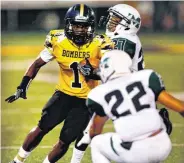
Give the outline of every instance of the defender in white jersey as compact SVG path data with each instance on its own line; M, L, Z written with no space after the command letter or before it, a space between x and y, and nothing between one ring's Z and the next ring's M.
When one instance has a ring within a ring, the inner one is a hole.
M141 24L141 18L139 12L134 8L133 7L126 4L117 4L116 6L110 7L108 11L109 13L108 17L102 16L99 23L99 27L105 25L106 27L106 35L108 36L114 41L115 45L115 49L121 50L126 52L127 53L128 53L132 60L132 69L136 71L141 70L144 68L144 61L143 57L142 46L138 36L137 37L137 32L139 31Z
M136 71L144 69L144 59L142 47L141 43L137 34L141 26L141 17L138 11L133 7L129 5L125 4L118 4L114 6L109 8L108 13L109 11L109 14L107 18L103 16L101 18L99 24L99 26L104 25L106 25L106 35L108 36L114 41L115 45L115 49L121 50L126 52L130 56L132 60L132 64L131 69L134 71ZM169 119L169 114L165 108L161 108L163 109L160 109L159 113L162 118L167 129L167 133L170 135L172 131L172 124Z
M174 111L180 112L183 117L184 115L184 102L181 101L175 98L165 91L165 88L161 76L152 70L144 70L132 73L130 69L132 61L128 54L124 52L116 50L108 52L102 57L99 69L99 74L103 84L96 87L88 94L87 105L90 110L96 113L96 115L93 120L93 126L90 131L89 138L93 137L91 144L92 159L94 163L110 163L110 161L132 163L148 163L159 162L165 160L171 151L172 148L170 139L163 127L163 122L157 111L155 101L158 101ZM115 132L97 135L101 133L104 124L107 117L113 120ZM82 143L86 143L84 139Z

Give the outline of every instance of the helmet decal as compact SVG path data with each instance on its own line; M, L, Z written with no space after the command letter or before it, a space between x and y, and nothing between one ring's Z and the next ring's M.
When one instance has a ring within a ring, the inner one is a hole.
M132 14L130 13L129 12L128 17L131 21L132 19L133 25L135 25L136 28L139 28L141 20L138 16L138 18L134 18L136 17Z
M110 57L106 58L103 60L104 68L108 68L110 66L108 64L109 58Z
M80 4L80 16L83 16L84 14L84 4Z
M132 61L130 57L126 52L119 50L110 50L112 51L108 51L102 56L99 68L99 73L98 73L101 79L102 83L104 83L108 81L109 80L122 76L122 75L127 73L131 73L131 70L130 70L132 63Z

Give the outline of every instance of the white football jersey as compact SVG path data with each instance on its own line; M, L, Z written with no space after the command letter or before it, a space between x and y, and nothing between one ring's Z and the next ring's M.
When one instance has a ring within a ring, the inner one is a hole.
M141 43L138 36L137 35L133 35L127 34L124 33L124 34L115 35L110 37L113 41L115 44L115 49L122 50L128 53L131 58L133 62L132 67L133 70L136 71L144 69L144 61L142 47Z
M94 111L101 116L107 116L113 120L115 131L119 134L123 141L133 141L145 138L152 134L154 132L162 128L162 121L156 109L156 102L157 98L161 91L165 89L165 88L160 76L152 70L142 70L137 72L126 74L121 77L113 79L104 84L98 86L91 91L88 95L87 106Z

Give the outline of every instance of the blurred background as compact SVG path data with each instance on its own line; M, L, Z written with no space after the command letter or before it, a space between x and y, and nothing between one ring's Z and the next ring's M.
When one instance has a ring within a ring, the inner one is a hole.
M41 1L36 2L34 1L2 1L2 9L1 14L2 18L1 23L2 24L1 28L3 32L6 31L47 31L54 28L63 28L64 24L64 16L67 10L75 1ZM142 19L142 25L141 32L184 32L184 2L180 1L124 1L102 1L98 3L93 1L85 3L93 8L96 14L97 20L98 21L101 15L105 15L107 10L109 7L118 3L126 3L131 5L137 8L141 15ZM80 3L80 0L75 2Z
M124 3L134 6L140 13L142 20L142 25L138 35L142 43L144 54L146 68L150 68L160 73L163 78L167 90L180 99L184 100L184 2L180 1L102 1L98 2L93 0L89 2L87 0L82 2L74 0L72 1L53 1L55 0L45 1L41 0L37 1L11 1L1 1L1 78L1 96L2 108L1 115L2 120L1 131L2 142L1 140L2 163L7 163L13 159L28 132L37 124L40 117L42 108L53 93L58 79L58 64L54 61L49 63L41 69L37 76L33 81L27 93L28 100L19 100L11 104L4 103L4 99L14 93L22 78L27 68L43 48L45 38L48 32L53 29L62 29L64 26L64 17L68 8L77 3L85 3L93 8L97 18L98 23L100 16L106 16L108 8L116 4ZM173 123L173 131L171 135L173 146L172 153L164 163L184 163L184 120L176 113L170 111L171 120ZM40 145L25 163L41 163L45 157L57 140L62 123L46 136ZM69 162L72 152L72 145L67 154L59 163L64 163ZM85 155L82 163L91 163L90 152L90 147ZM112 124L108 123L105 127L104 132L113 130ZM96 27L98 33L104 33L105 29Z

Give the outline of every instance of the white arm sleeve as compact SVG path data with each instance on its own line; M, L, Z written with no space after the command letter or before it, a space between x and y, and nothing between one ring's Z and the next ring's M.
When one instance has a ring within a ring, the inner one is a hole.
M44 62L48 62L54 59L54 56L49 52L47 48L46 48L40 52L39 57L41 57L41 58Z

